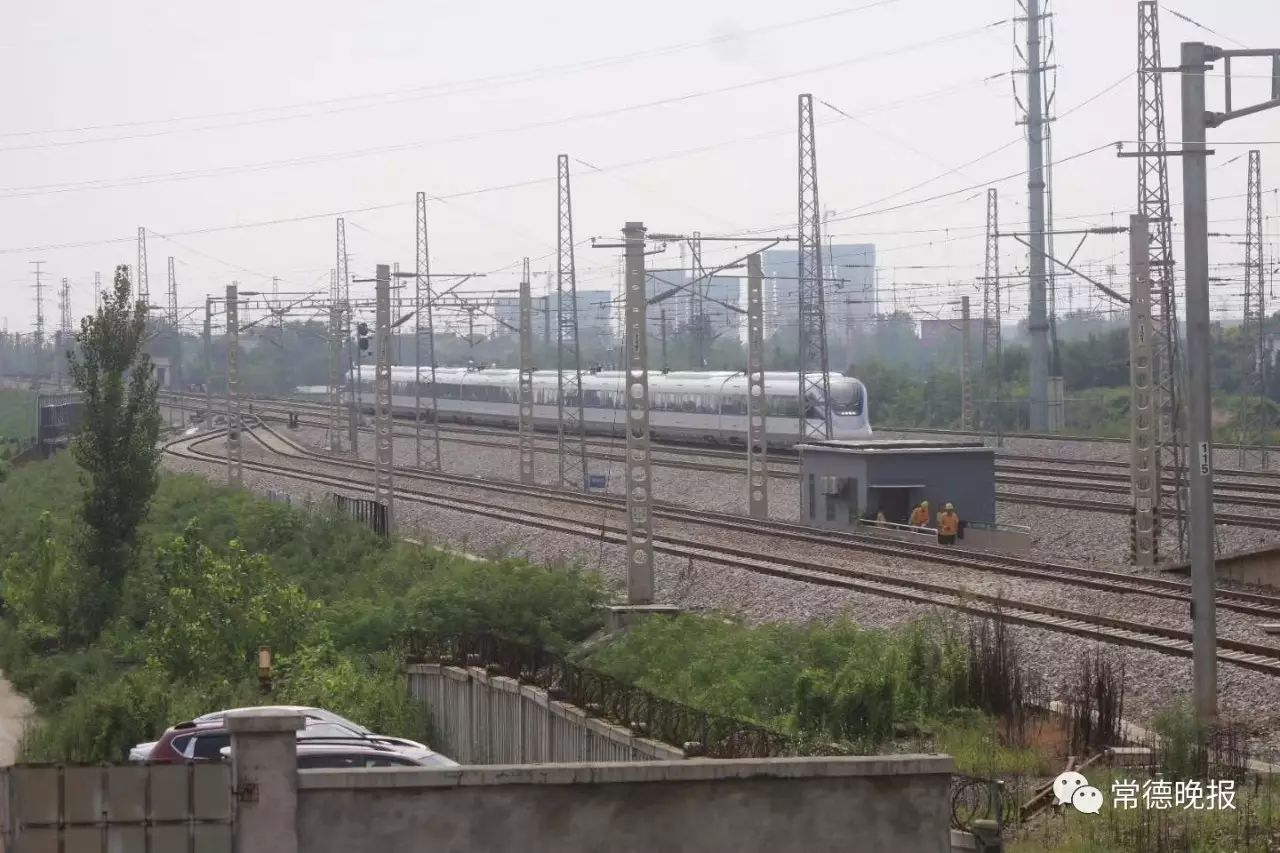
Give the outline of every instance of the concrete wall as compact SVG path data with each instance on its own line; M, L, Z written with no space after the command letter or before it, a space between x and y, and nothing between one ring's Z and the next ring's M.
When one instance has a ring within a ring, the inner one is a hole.
M952 759L933 756L657 762L619 764L515 766L445 770L302 771L299 775L298 849L307 853L345 853L355 850L401 853L513 851L648 853L655 851L762 853L883 853L887 851L938 853L951 849L948 793Z
M430 711L433 731L431 747L462 764L513 764L551 762L681 760L684 753L676 747L637 736L632 731L589 716L581 708L551 699L544 690L506 677L489 675L483 669L422 664L409 666L409 688L412 695L424 703Z

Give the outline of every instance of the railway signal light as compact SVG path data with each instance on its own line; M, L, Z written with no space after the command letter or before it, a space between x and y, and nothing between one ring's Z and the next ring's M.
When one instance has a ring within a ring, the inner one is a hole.
M370 343L368 323L361 322L357 324L357 339L359 351L363 353L369 350Z

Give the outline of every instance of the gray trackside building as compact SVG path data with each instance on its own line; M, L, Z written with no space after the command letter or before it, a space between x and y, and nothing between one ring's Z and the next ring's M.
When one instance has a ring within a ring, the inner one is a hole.
M821 527L848 529L870 520L882 511L887 521L901 524L906 522L913 507L925 499L930 503L930 525L946 501L954 504L962 522L992 524L996 522L995 451L977 442L918 440L832 440L799 445L801 482L801 522Z

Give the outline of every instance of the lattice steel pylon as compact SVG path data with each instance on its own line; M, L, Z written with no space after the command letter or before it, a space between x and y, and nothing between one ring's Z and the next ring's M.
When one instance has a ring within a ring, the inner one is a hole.
M561 488L585 490L587 486L587 461L584 416L581 389L581 368L578 335L576 281L569 162L568 154L558 156L558 232L557 299L558 330L557 347L558 386L557 403L559 466L559 484Z
M426 192L417 192L416 199L415 337L415 458L417 467L441 470L440 440L437 418L438 392L436 382L436 362L434 346L433 301L430 285L428 233L426 211ZM421 396L424 329L430 382L429 389L431 407L429 422L430 433L425 466L423 460Z
M1259 150L1249 150L1248 155L1248 178L1246 232L1246 253L1244 267L1244 310L1242 331L1248 362L1245 366L1246 386L1242 389L1239 419L1239 464L1241 468L1268 468L1266 409L1266 386L1264 269L1262 246L1261 155Z
M1138 139L1139 198L1138 211L1149 222L1150 274L1153 290L1150 312L1154 341L1153 366L1159 449L1157 477L1160 484L1155 536L1157 543L1168 522L1168 532L1173 534L1179 559L1186 556L1187 530L1184 508L1187 504L1184 436L1182 359L1175 298L1173 252L1158 14L1156 0L1143 0L1138 4L1139 26L1139 116Z
M998 444L1001 433L1002 417L1001 409L1003 384L1001 310L998 192L997 188L988 188L987 195L985 245L983 287L983 327L982 360L983 373L988 382L994 381L994 399L991 413L986 419L985 427L996 432Z
M825 319L820 210L812 94L801 94L799 99L798 182L798 221L799 233L798 256L799 346L799 440L825 440L831 437L831 417L827 403L829 396L828 358Z
M150 304L146 239L146 227L139 226L137 232L137 277L136 288L137 298L149 312Z
M356 386L356 372L354 368L354 361L358 356L350 340L350 330L353 320L350 296L350 281L346 243L344 218L338 217L336 221L336 257L337 285L340 289L346 323L344 332L348 354L348 374L346 384L348 411L348 441L351 452L358 458L359 439L358 434L359 419L358 404L358 390Z
M177 287L175 271L175 260L173 256L169 256L167 260L168 285L167 294L168 298L167 313L167 320L172 330L176 333L178 321L178 310Z

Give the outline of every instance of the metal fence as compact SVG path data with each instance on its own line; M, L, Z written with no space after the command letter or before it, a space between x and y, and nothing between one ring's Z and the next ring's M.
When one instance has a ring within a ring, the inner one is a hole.
M602 672L579 665L538 647L485 635L461 638L444 643L426 641L410 634L409 645L414 658L464 666L484 666L488 673L510 677L546 690L552 699L572 704L588 715L622 725L636 734L682 748L714 758L751 758L796 755L801 751L799 744L786 734L753 723L696 709L661 697Z
M234 815L230 766L222 763L192 764L175 765L95 766L16 766L0 772L0 849L8 851L76 851L80 853L114 853L118 851L171 851L175 853L227 853L231 852Z
M387 519L387 506L370 499L354 498L331 492L330 497L338 510L353 519L367 526L374 532L382 536L389 535Z

